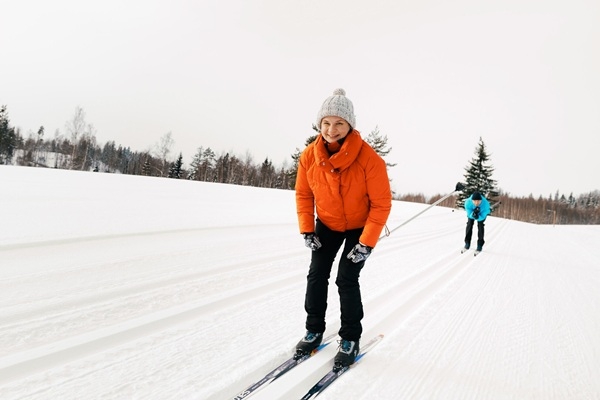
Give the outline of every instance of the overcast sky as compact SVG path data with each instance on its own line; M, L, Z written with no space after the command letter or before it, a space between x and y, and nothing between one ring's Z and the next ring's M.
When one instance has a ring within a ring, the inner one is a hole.
M243 157L249 152L258 164L268 157L276 165L291 164L290 155L305 142L323 100L340 86L354 103L358 130L366 137L376 126L389 138L392 185L398 193L447 193L462 179L481 136L487 146L500 188L514 195L547 196L556 192L578 194L600 188L600 0L401 1L286 0L128 0L78 1L72 0L2 0L0 15L0 104L7 106L11 123L27 135L44 126L47 140L53 138L57 130L64 135L66 122L74 117L75 107L82 107L101 144L110 140L138 151L152 149L168 131L175 141L171 159L182 152L187 166L198 147L211 147L218 155L227 152Z

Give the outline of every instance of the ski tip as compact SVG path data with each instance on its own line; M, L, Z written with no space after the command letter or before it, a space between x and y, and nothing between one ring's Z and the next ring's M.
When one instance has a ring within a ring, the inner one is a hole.
M384 334L380 334L376 336L374 340L376 341L374 342L379 342L384 338Z
M378 342L384 338L384 334L378 334L370 339L365 345L366 346L367 346L374 343Z
M375 336L366 343L364 345L364 349L362 349L366 351L379 342L384 338L384 334L379 334Z

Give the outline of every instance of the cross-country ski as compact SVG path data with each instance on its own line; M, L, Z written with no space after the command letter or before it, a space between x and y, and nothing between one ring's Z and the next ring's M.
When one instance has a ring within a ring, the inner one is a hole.
M232 400L241 400L247 398L286 373L316 354L325 347L330 344L333 339L338 335L332 334L323 339L322 343L310 353L299 357L295 355L285 361L273 370L265 375L263 378L252 384L233 398Z
M335 366L312 387L301 399L302 400L310 399L316 397L328 387L342 375L350 369L353 369L366 354L377 344L382 340L384 335L380 334L372 339L367 343L364 346L353 364L349 366L339 367Z

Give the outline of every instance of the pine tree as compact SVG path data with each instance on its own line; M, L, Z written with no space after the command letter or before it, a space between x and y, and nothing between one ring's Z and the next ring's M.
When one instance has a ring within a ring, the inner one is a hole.
M142 168L142 175L145 176L150 176L151 174L151 166L148 158L146 158Z
M199 173L199 180L207 182L215 181L215 173L214 169L216 165L216 155L213 150L209 147L207 147L202 154L202 160L200 166Z
M271 161L267 157L261 166L260 173L260 187L272 188L274 183L275 177L275 169Z
M169 178L180 179L182 178L183 172L182 165L183 167L183 160L182 153L180 153L180 154L176 161L171 166L168 176Z
M303 150L296 148L295 153L291 155L293 162L292 166L288 173L288 180L290 189L294 189L296 181L296 179L300 157L303 151ZM318 136L318 134L312 135L305 141L305 147L316 140ZM313 130L318 131L315 125L313 124Z
M197 149L197 153L193 156L193 160L190 164L190 172L188 178L188 179L195 180L200 180L200 171L203 158L203 154L204 150L202 146Z
M377 125L374 130L369 134L365 140L365 142L369 144L377 154L381 156L382 158L386 156L390 153L392 149L391 147L386 149L387 144L388 140L387 135L382 136ZM397 164L386 163L387 168L396 166Z
M9 121L8 114L6 106L1 106L0 109L0 164L10 164L18 144L18 136L14 128L9 125Z
M485 144L480 136L479 142L476 148L474 157L465 168L466 172L464 176L466 181L463 191L458 195L456 205L459 208L463 208L465 200L474 192L479 192L489 199L497 194L496 185L496 181L492 179L492 175L494 168L488 163L490 159Z

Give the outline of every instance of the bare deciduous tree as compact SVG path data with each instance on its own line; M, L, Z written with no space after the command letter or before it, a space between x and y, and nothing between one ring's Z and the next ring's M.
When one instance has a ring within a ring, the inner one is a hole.
M172 136L172 132L170 131L165 134L155 146L154 152L157 158L163 160L162 169L161 167L160 176L164 176L166 172L166 167L168 163L168 158L167 158L173 147L175 142Z
M85 115L85 111L80 106L76 106L74 114L71 120L67 121L65 125L66 132L71 138L71 157L69 170L76 168L75 162L77 149L77 143L80 136L84 134L86 128Z

